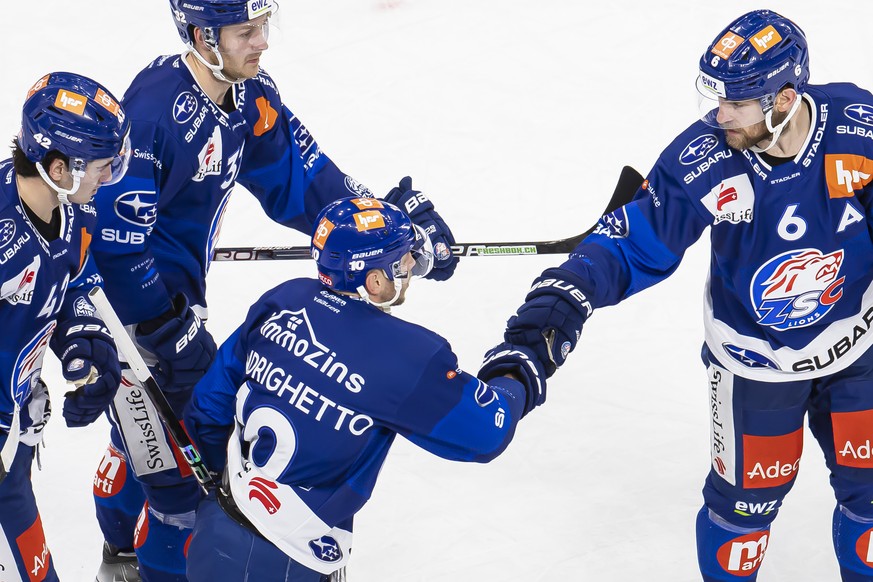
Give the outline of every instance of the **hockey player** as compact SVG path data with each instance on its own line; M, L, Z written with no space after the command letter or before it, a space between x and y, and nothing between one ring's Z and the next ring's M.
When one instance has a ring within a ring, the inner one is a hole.
M188 52L155 60L136 77L123 98L131 122L134 153L129 173L98 205L99 234L93 245L98 267L108 281L105 292L155 368L156 377L179 414L213 357L216 346L202 322L206 319L205 278L228 199L235 184L240 183L255 195L270 218L308 234L318 211L330 201L349 195L369 195L368 190L340 171L281 100L274 81L259 67L260 56L268 47L272 0L170 0L174 21ZM184 549L199 495L196 482L182 474L166 439L153 431L158 419L133 378L125 376L124 387L117 396L111 445L95 481L105 485L95 489L98 517L107 542L99 578L110 580L127 554L132 565L134 544L145 580L184 580ZM430 277L447 279L457 262L451 255L452 235L431 204L406 178L385 198L405 207L414 221L428 229L438 248L436 268ZM133 538L134 524L144 504L136 480L144 484L150 505L142 513L136 545ZM114 481L105 471L120 462L125 465Z
M458 461L487 462L500 454L512 439L518 419L545 400L545 371L530 350L505 344L493 352L485 370L497 377L487 385L461 369L447 341L427 329L390 316L389 308L403 303L412 277L427 275L433 258L427 234L394 205L367 198L346 198L332 203L320 213L310 246L318 267L318 278L293 279L265 293L250 310L245 321L222 346L211 369L197 385L185 417L188 431L199 444L208 469L223 474L222 492L213 492L200 506L188 556L188 577L192 582L209 581L317 582L338 579L350 556L353 517L368 499L396 433L440 457ZM379 357L360 347L363 342L378 347Z
M63 414L69 426L82 426L95 420L109 405L120 381L120 369L113 341L84 295L100 280L87 253L97 217L90 201L100 187L122 178L129 156L128 123L117 101L106 88L87 78L70 73L56 72L44 76L31 88L24 103L21 130L13 145L13 157L0 163L0 312L5 327L0 337L0 377L4 378L0 398L0 562L3 581L59 580L46 542L31 483L31 465L51 411L47 387L40 378L44 354L49 346L61 360L63 376L77 387L66 395Z
M505 340L532 348L552 374L575 346L584 323L596 308L614 304L668 277L677 267L686 249L710 226L711 262L706 297L703 360L708 369L711 406L711 467L703 489L704 505L696 518L699 567L705 581L755 580L770 540L770 526L797 476L805 415L825 457L837 501L833 517L833 541L843 581L873 581L873 462L867 453L873 422L873 241L870 224L873 189L873 94L850 84L810 85L807 39L795 23L771 11L757 10L741 16L715 38L700 60L697 87L702 105L702 119L683 132L664 150L632 203L605 217L561 266L544 270L507 326Z

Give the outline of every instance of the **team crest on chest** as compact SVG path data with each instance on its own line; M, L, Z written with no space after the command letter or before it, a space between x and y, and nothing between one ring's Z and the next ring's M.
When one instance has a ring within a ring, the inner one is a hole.
M807 248L789 251L776 256L759 268L751 282L751 302L759 318L758 323L780 331L811 325L826 315L842 295L842 286L846 278L838 276L845 256L842 249L826 254L816 249Z

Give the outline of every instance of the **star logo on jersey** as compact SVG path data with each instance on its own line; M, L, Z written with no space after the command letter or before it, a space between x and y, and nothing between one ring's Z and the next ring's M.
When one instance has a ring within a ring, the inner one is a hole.
M309 541L309 546L315 558L321 561L332 563L339 561L342 557L342 552L337 541L330 536L323 536L320 538Z
M12 241L15 235L16 230L15 221L11 219L0 220L0 248L4 247Z
M141 191L130 191L118 197L114 204L116 215L126 222L139 226L149 227L153 225L156 220L157 206L157 196L156 192Z
M848 118L863 124L873 126L873 105L857 103L848 106L844 109L844 113Z
M173 105L173 119L180 124L185 124L192 118L198 109L199 103L197 99L191 92L186 91L178 95Z
M749 349L740 347L732 344L725 343L722 346L726 353L736 361L749 368L766 368L776 370L781 369L774 362L765 356Z
M758 323L779 331L808 326L823 318L842 296L842 286L846 278L838 275L845 255L842 249L826 254L816 249L807 248L789 251L776 256L759 268L752 279L750 292L752 304L759 318Z
M593 234L603 235L612 238L626 238L629 232L629 223L625 208L622 207L609 214L603 216L597 224Z
M705 160L710 151L718 145L718 138L713 134L705 134L694 139L684 148L679 158L680 163L684 165L693 165Z

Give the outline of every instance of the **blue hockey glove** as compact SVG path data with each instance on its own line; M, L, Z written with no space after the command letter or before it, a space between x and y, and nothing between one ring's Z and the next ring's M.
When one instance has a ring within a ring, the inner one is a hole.
M525 302L508 321L504 337L508 343L530 347L544 365L548 378L565 362L568 355L576 346L584 323L594 310L582 290L585 282L577 275L565 269L559 268L545 269L542 275L535 280Z
M453 254L451 248L455 241L452 233L442 218L436 211L432 202L421 192L412 189L412 178L407 176L400 180L399 187L394 187L384 198L384 200L404 210L413 223L423 228L427 233L434 246L434 267L425 278L441 281L450 278L457 266L457 258Z
M115 344L109 332L98 317L81 316L59 326L52 339L53 349L60 359L64 378L75 386L75 390L66 393L63 409L63 416L68 427L84 427L95 421L111 404L121 380L121 373Z
M201 320L190 308L186 296L180 292L173 300L173 308L157 318L140 323L136 330L136 341L158 359L158 369L153 371L154 378L165 393L180 392L192 389L194 385L203 376L213 360L216 352L216 344Z
M486 352L482 366L476 376L487 383L494 378L504 376L508 374L523 384L527 395L522 417L528 413L534 408L544 403L546 399L546 372L542 363L533 351L526 347L504 342Z

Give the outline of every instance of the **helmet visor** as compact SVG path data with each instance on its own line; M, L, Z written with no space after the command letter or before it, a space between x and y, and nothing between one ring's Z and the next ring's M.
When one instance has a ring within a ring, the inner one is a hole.
M417 225L413 224L413 229L415 233L415 239L409 253L414 261L411 266L407 268L403 259L395 262L392 266L392 274L393 278L420 277L424 277L433 269L434 257L433 245L424 229Z
M702 75L697 78L696 86L697 90L699 116L702 121L711 127L725 129L740 129L756 125L764 121L766 116L766 111L772 107L773 96L737 101L729 100L717 94L724 92L715 90L711 86L711 81Z
M120 150L112 159L110 166L110 171L111 175L109 180L101 183L102 186L111 185L120 181L126 173L131 155L132 148L128 134L126 135Z

